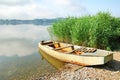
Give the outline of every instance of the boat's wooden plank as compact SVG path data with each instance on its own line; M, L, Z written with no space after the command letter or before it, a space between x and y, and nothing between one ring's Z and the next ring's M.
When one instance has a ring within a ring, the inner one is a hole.
M98 50L96 49L98 48L91 48L84 47L76 49L77 52L82 52L89 53L93 53Z
M68 45L70 46L67 46L56 48L53 50L59 50L70 47L73 49L74 46L72 45Z
M49 41L47 42L41 41L41 44L44 45L45 45L53 43L53 41Z
M73 51L65 52L66 54L70 54L76 50L71 50Z
M50 45L59 44L59 42L57 42L53 43L45 44L49 46Z

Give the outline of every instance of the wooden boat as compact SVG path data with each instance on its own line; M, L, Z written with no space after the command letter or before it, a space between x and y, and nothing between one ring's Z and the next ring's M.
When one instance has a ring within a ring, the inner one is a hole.
M113 60L113 54L112 52L99 49L84 47L70 44L57 42L48 41L44 42L46 41L41 41L43 42L40 42L38 46L40 46L38 47L49 55L59 60L66 62L68 62L81 65L85 66L96 65L102 65L112 60Z

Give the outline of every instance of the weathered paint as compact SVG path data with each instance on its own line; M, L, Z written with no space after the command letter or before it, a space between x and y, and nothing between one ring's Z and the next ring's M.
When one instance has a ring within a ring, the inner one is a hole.
M47 46L45 45L41 45L39 42L39 48L46 52L47 54L59 60L72 63L76 64L85 65L100 65L104 64L113 59L113 54L111 53L108 54L106 51L102 50L98 51L98 54L97 52L94 56L94 54L90 55L85 54L81 55L70 54L66 54L61 52L55 51L51 49ZM64 45L64 43L60 43L63 45Z

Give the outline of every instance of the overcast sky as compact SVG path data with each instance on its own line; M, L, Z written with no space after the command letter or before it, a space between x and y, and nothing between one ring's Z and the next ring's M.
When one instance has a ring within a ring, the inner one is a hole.
M53 18L60 17L75 16L79 16L89 14L95 14L99 11L108 11L114 16L120 16L120 10L119 6L120 4L120 0L0 0L0 19L28 19L45 18Z

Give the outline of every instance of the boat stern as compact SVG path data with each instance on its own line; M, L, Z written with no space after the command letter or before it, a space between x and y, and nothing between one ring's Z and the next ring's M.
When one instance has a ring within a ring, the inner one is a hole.
M104 63L106 63L113 60L113 53L108 54L110 55L105 56L104 61Z

